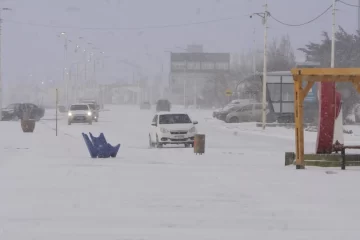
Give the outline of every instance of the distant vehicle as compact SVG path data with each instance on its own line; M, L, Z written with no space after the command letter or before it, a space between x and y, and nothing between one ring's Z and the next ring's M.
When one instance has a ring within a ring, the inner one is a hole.
M146 101L140 104L140 109L151 109L151 105L150 102Z
M98 122L99 118L99 108L95 105L97 104L92 103L89 103L88 106L90 107L92 114L92 119L96 122Z
M197 132L195 125L199 123L196 121L192 121L189 116L185 113L180 113L158 112L154 117L152 121L151 128L149 134L149 143L150 147L154 147L159 148L164 145L171 144L183 144L187 147L194 145L194 137Z
M156 106L156 110L157 112L162 111L170 111L171 109L171 104L169 100L165 99L161 99L157 101Z
M358 106L355 106L354 110L355 120L356 123L360 123L360 105L356 105Z
M96 100L92 99L80 99L80 103L87 104L88 104L91 109L92 113L93 120L96 122L98 122L99 118L100 106L97 102Z
M249 104L242 107L228 114L225 121L229 123L250 122L261 122L262 118L262 103L252 103L254 104ZM269 110L267 108L267 114L269 114ZM268 116L267 121L271 120Z
M2 109L2 121L9 121L22 119L25 110L29 110L30 112L30 118L35 120L38 121L43 117L45 113L45 109L34 104L30 103L15 103L9 105L5 108Z
M87 123L91 125L93 120L92 111L89 105L87 104L74 104L70 106L68 114L68 125L70 125L73 123Z
M89 104L93 104L95 105L95 109L99 110L98 111L100 110L100 106L95 99L81 99L80 98L79 103Z
M67 111L65 106L63 105L59 105L58 107L58 111L61 113L65 113Z

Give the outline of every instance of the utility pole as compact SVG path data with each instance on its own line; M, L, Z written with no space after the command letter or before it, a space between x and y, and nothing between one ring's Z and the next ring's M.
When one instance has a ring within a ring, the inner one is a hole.
M55 129L56 133L56 136L58 136L58 88L56 88L56 97L55 101L56 105L56 125Z
M66 108L70 107L69 106L68 101L68 82L66 76L66 71L67 55L67 46L68 42L67 35L65 32L63 32L60 34L64 36L64 58L63 75L63 79L65 86L65 94Z
M263 17L264 23L264 54L263 73L263 89L262 110L262 129L265 130L266 124L266 118L267 98L266 94L267 84L267 32L268 24L267 26L268 14L268 7L267 0L265 0L265 2L264 9L265 7L264 15L264 19Z
M2 27L2 15L1 17L2 10L0 10L0 122L2 119L2 112L3 96L3 90L2 75L2 71L1 66L2 68L1 62L1 58L2 60L1 55L2 51L1 50L1 46L2 40L1 42L2 35L1 37Z
M76 67L76 79L75 88L75 92L74 96L75 94L74 98L76 99L74 99L76 103L78 100L78 89L79 85L78 87L79 83L79 62L77 62Z
M254 27L253 34L253 81L255 81L256 73L256 42L255 33L255 29Z
M197 109L197 79L194 79L194 93L195 91L194 97L194 101L195 109Z
M336 24L336 1L338 0L333 0L332 13L333 17L332 22L332 34L331 51L331 68L334 68L335 66L335 42Z
M0 122L2 119L2 112L3 98L3 91L2 74L2 62L1 53L2 55L1 46L2 40L1 42L2 37L1 32L2 34L2 21L3 23L2 15L2 11L9 11L13 9L7 8L1 8L0 11Z
M360 31L360 0L358 0L358 31Z
M70 87L69 86L72 81L72 67L71 65L67 74L68 77L67 78L68 82L67 87L67 95L66 93L67 99L66 98L67 103L67 106L69 106L69 96L72 96L72 87L71 89L72 84ZM69 95L69 90L70 88L70 93Z
M266 92L267 88L267 38L268 20L268 16L269 16L267 0L265 0L264 11L265 12L255 13L254 13L249 17L252 18L254 14L262 18L262 22L264 26L264 38L263 67L263 71L262 96L262 129L265 130L266 126L266 121L267 115L266 117L267 109L267 96Z
M186 75L187 71L187 62L188 61L184 60L184 73L183 88L183 93L184 109L186 109L186 81L187 73Z
M94 58L93 68L94 80L93 79L94 83L94 86L96 86L96 58Z

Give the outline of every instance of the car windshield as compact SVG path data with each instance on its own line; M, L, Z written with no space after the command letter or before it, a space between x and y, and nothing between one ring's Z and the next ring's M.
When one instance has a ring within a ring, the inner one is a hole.
M160 115L159 122L159 124L187 124L192 122L187 114L167 114L165 115Z
M11 104L7 106L6 109L14 109L16 106L16 104Z
M87 105L71 105L70 110L76 111L79 110L89 110L89 109Z
M232 106L227 109L225 110L228 111L233 111L238 109L240 107L238 106Z
M169 102L165 100L160 100L162 101L158 101L157 104L157 105L162 106L168 106L169 104Z

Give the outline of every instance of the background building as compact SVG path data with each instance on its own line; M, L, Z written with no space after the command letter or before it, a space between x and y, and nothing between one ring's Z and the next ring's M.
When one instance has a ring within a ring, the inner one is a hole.
M201 98L202 91L205 85L208 81L216 76L216 74L230 72L230 53L210 53L202 52L202 45L191 45L187 48L189 52L181 53L171 53L170 64L171 64L169 81L170 93L170 101L175 104L197 105L197 100Z

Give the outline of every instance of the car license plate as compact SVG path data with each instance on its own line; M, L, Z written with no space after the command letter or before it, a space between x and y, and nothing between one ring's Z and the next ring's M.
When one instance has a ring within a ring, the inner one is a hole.
M184 138L184 135L175 135L174 137L178 139L180 139Z

